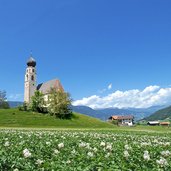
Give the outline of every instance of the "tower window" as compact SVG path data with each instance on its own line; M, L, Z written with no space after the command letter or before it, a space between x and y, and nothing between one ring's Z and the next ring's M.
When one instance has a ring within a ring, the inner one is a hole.
M28 73L26 76L26 80L28 81Z
M32 69L33 74L34 73L34 69Z
M32 74L31 79L33 82L34 80L34 76Z

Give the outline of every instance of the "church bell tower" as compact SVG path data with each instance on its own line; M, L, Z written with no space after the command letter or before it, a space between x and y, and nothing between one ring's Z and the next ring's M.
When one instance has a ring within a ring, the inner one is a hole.
M31 98L34 94L34 93L36 90L37 85L36 84L36 63L35 58L34 60L32 56L31 56L28 61L27 64L26 72L25 77L25 85L24 100L26 103L30 103L31 102Z

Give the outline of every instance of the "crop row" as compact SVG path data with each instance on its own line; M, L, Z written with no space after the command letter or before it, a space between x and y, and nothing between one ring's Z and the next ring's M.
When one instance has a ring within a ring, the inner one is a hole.
M171 170L171 135L153 134L154 135L146 134L117 132L101 131L30 131L29 131L0 130L0 170L7 171L18 171L22 170L31 171L33 170L38 171L61 171L125 171L138 170L142 171L151 170Z

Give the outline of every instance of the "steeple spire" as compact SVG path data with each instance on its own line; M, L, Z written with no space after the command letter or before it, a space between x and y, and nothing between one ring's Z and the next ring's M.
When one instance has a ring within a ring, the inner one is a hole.
M31 50L29 60L27 62L27 66L30 66L35 67L36 66L36 62L32 55L32 51Z

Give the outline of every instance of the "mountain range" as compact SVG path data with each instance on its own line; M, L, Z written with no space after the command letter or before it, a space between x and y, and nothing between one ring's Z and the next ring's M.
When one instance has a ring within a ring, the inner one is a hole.
M10 107L10 108L14 108L19 106L23 104L23 102L15 101L8 101L8 103Z
M147 117L146 116L143 120L149 121L160 120L171 120L171 106L167 107L163 109L157 111L151 115Z
M97 118L98 118L105 121L106 120L112 115L134 115L136 121L137 120L142 120L140 119L151 117L149 116L161 109L165 108L167 106L154 106L147 108L123 108L121 109L117 108L113 108L97 109L93 109L89 107L85 106L71 106L71 109L75 112L80 113ZM18 106L23 104L23 102L11 101L8 102L11 108L14 108Z
M165 107L166 106L154 106L147 108L124 108L126 109L113 108L97 109L93 109L89 107L85 106L71 106L72 110L75 112L76 112L88 115L93 117L98 118L102 120L106 120L112 115L134 115L135 119L136 120L140 120L144 118L149 116L155 112Z

